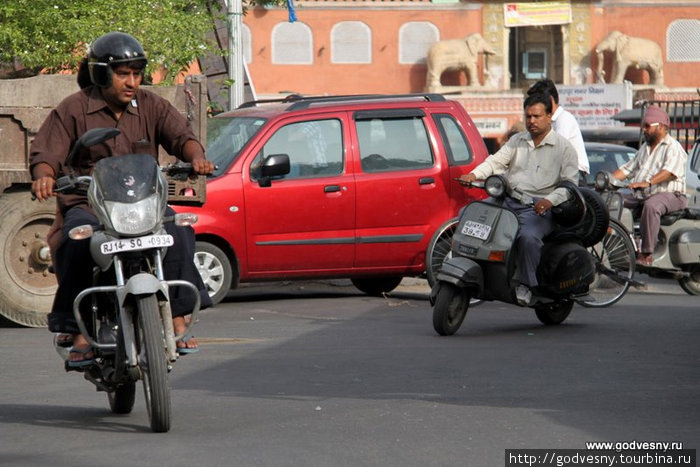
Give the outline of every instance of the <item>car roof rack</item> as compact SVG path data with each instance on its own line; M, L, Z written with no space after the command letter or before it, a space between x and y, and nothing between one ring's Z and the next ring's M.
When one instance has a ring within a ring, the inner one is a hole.
M408 94L369 94L347 95L319 96L304 96L297 94L291 94L283 98L258 100L246 102L237 108L246 108L255 106L261 103L292 103L286 110L289 111L309 108L312 104L323 103L333 103L355 101L376 100L418 98L427 101L446 101L443 95L435 93L410 93Z

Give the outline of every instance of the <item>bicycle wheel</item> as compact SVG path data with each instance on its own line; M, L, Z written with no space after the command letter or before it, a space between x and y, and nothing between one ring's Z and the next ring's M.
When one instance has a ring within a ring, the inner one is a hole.
M170 394L163 328L155 295L149 295L137 298L138 316L137 338L139 357L139 364L141 368L146 402L152 431L157 432L167 432L170 427L171 411Z
M444 260L451 256L451 250L452 238L456 229L459 219L455 217L445 222L434 234L430 241L426 254L426 273L429 286L433 287L436 281L436 276L441 267Z
M593 283L589 287L589 296L593 299L580 304L586 307L607 307L617 302L623 297L630 287L630 281L633 277L635 269L635 252L634 245L626 228L616 220L610 219L608 229L602 241L588 249L594 258L596 266L596 276Z

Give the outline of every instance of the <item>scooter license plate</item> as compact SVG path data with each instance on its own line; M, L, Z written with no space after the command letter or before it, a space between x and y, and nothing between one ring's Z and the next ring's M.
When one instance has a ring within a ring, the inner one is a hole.
M491 226L484 224L479 223L472 221L466 221L462 229L462 234L485 240L488 238L491 228Z
M130 251L136 251L154 248L169 247L175 243L172 235L167 234L165 235L153 235L136 238L124 239L117 240L106 242L100 245L100 249L103 254L112 254Z

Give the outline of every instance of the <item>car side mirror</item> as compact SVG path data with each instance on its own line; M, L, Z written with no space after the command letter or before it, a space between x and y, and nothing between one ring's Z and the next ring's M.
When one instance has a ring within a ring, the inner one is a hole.
M261 176L258 183L260 187L267 187L271 186L271 181L273 177L281 176L290 173L290 162L288 154L274 154L266 157L261 168Z

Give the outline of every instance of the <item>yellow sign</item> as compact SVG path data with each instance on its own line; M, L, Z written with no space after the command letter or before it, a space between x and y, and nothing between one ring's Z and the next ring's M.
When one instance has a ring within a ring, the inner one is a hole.
M553 1L551 2L528 2L504 3L504 7L505 27L511 27L545 25L567 24L572 22L572 13L570 1Z

